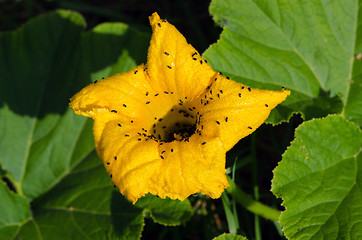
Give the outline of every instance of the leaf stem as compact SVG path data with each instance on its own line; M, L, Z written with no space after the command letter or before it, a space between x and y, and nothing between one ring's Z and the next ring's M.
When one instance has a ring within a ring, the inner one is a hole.
M281 212L273 208L267 206L257 201L253 200L250 196L245 193L233 182L231 178L227 176L228 181L230 186L225 190L238 202L238 203L251 212L255 214L270 220L273 221L278 221Z

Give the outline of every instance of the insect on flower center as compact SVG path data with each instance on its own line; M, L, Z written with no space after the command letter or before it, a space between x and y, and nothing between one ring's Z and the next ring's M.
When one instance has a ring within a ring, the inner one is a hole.
M163 118L157 119L151 130L152 135L153 134L154 138L160 141L166 142L179 141L187 141L195 133L196 129L196 115L192 110L192 108L186 109L188 108L181 108L177 106L171 108L168 112Z

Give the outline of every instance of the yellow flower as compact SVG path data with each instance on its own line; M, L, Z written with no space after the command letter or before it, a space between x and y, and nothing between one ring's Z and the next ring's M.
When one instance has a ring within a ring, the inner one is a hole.
M250 134L265 121L272 109L290 94L288 90L273 91L254 89L235 82L213 70L194 48L189 44L177 29L155 13L149 18L153 33L150 44L147 62L123 74L118 74L87 86L71 98L70 107L78 114L93 118L94 122L93 130L97 152L113 182L128 199L134 203L142 196L148 193L160 196L183 200L192 194L200 192L217 199L228 185L225 173L225 156L227 151L242 138Z

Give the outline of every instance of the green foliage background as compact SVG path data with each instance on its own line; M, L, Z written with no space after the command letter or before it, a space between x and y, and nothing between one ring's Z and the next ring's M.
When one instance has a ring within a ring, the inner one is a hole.
M32 16L31 10L37 9L42 11L64 7L81 11L87 19L76 11L58 10L34 17L18 28L17 3L2 5L9 10L2 18L8 22L0 36L0 176L0 239L137 239L141 236L152 239L209 239L225 232L237 233L252 239L350 239L362 239L362 190L361 126L362 121L361 64L362 58L360 1L316 0L307 1L285 0L260 1L256 0L212 0L209 10L215 23L222 27L222 33L218 37L219 30L210 19L200 21L197 17L208 15L208 2L203 2L205 8L192 8L197 3L180 1L175 2L184 12L189 28L183 29L183 18L166 10L170 3L158 2L142 9L135 7L137 2L129 1L128 9L121 4L99 6L95 3L82 1L41 3L24 2L28 15ZM160 199L149 194L133 205L115 190L94 150L91 120L75 115L68 107L69 98L87 84L119 72L124 72L145 61L150 34L146 21L154 10L177 26L198 50L208 49L203 54L214 69L250 86L278 90L282 85L292 91L291 96L271 113L268 123L290 122L275 127L263 126L251 136L240 141L227 155L228 165L235 182L255 199L283 211L278 223L262 219L236 204L235 199L224 193L222 200L211 200L204 196L193 196L183 202ZM222 235L214 239L244 239L235 235ZM283 200L283 204L270 193L270 181L273 176L272 192ZM86 29L88 19L92 26ZM282 157L279 166L272 171Z

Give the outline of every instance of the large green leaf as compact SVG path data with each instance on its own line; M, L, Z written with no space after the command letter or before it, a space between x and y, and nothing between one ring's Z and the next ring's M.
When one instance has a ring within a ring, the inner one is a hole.
M360 23L358 19L359 1L319 0L302 1L292 0L213 0L210 6L210 11L216 22L223 26L223 31L218 42L210 47L204 54L214 68L232 77L236 80L261 88L279 88L283 86L291 90L292 94L284 103L273 112L269 120L274 123L286 119L294 112L301 112L306 119L325 116L329 113L339 113L346 102L351 89L350 84L356 44L360 42L356 29ZM354 103L356 99L351 99L350 104ZM361 97L357 102L361 103Z
M7 187L4 182L0 181L0 217L0 239L12 239L17 233L24 222L28 219L30 215L29 209L30 207L28 202L22 197L10 191Z
M107 175L101 162L94 151L93 151L64 178L52 189L39 199L32 204L33 215L21 230L18 236L22 239L89 239L138 239L141 233L143 226L143 210L132 206L130 202L123 198L119 192L114 189Z
M362 124L362 14L359 14L356 32L355 55L355 59L353 67L352 76L350 83L348 97L346 106L343 112L345 117L350 120L354 121L361 126ZM362 9L362 1L359 1L358 12L361 13Z
M272 185L272 191L277 196L283 198L286 209L281 215L280 220L285 235L290 239L362 239L362 156L361 152L362 140L362 133L358 126L339 116L330 116L323 119L309 121L304 123L296 129L295 139L285 153L283 159L275 170Z
M136 65L134 59L141 60L147 49L147 35L136 34L123 24L104 24L82 35L85 25L83 18L77 13L69 11L57 11L57 12L39 17L31 21L22 28L14 32L0 34L0 73L0 110L0 153L2 166L8 173L19 193L25 196L29 199L33 199L52 187L56 182L67 174L71 168L92 150L94 146L91 130L86 118L77 116L67 107L69 98L83 86L90 82L118 71L123 72Z
M68 107L69 98L87 84L118 72L124 72L146 60L149 35L138 32L121 23L108 23L100 25L85 33L85 23L81 15L75 12L61 10L35 18L14 32L0 33L0 164L1 174L14 186L16 193L12 193L2 183L0 193L6 200L1 199L0 210L0 219L0 236L16 237L23 239L138 239L143 226L144 215L152 215L156 221L166 224L179 224L187 220L192 212L188 201L171 203L167 200L151 201L141 206L135 206L131 204L115 190L101 162L94 152L94 142L92 134L92 121L84 117L76 116ZM174 211L163 215L159 213L165 211L171 207Z

